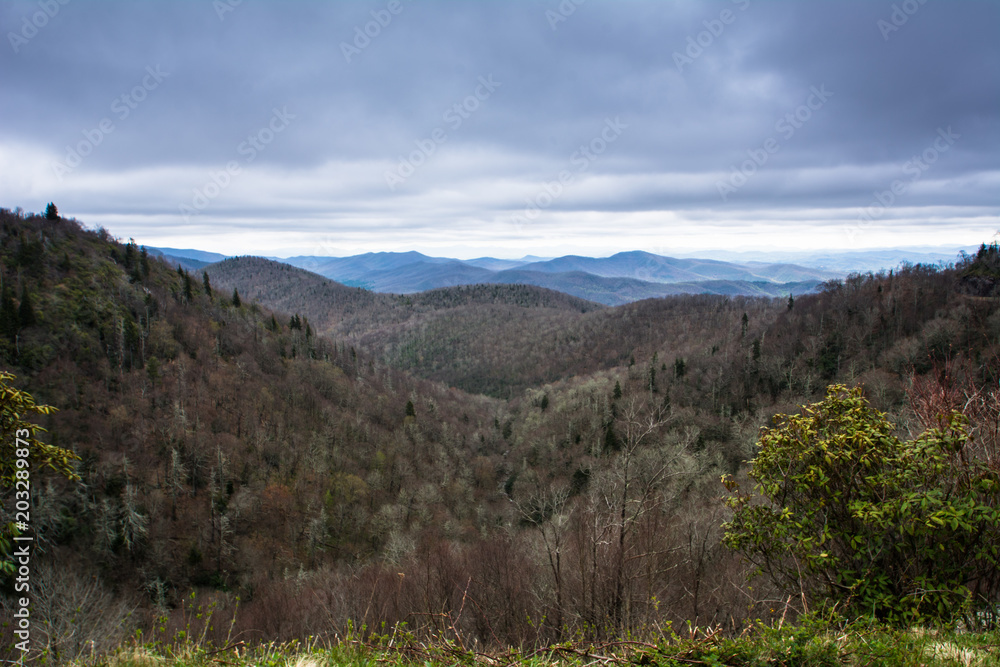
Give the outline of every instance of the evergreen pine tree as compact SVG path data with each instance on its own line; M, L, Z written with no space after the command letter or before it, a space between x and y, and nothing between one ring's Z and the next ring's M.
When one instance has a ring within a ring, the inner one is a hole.
M151 382L155 385L157 380L159 379L160 363L157 357L153 356L147 361L146 368L148 376Z
M26 285L22 285L21 301L18 313L20 326L25 327L30 327L36 325L36 318L29 294Z
M126 243L123 263L126 271L131 271L136 263L136 245L134 239L130 239L129 243Z
M20 327L19 315L18 309L10 292L9 288L5 285L0 296L0 331L8 338L13 339L16 335Z
M240 297L236 288L234 288L232 298L232 305L237 308L241 307L241 302Z
M621 449L621 445L614 431L612 424L609 424L606 429L604 444L605 451L611 451L616 452Z
M212 296L212 289L210 284L210 280L207 272L203 272L203 286L205 294L210 297Z
M59 214L58 210L56 206L53 202L49 202L46 207L45 212L45 216L47 220L54 221L59 219Z

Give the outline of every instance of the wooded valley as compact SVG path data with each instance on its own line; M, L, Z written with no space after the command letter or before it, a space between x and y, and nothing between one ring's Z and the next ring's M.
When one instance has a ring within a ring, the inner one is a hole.
M357 628L379 633L399 626L494 646L517 646L568 639L639 636L669 622L719 626L738 632L748 619L775 619L804 610L801 603L764 577L747 582L751 565L723 544L723 524L733 518L722 476L750 486L747 463L756 456L762 427L826 396L828 384L859 386L867 403L887 416L901 438L915 438L950 408L964 411L976 449L995 467L1000 425L1000 254L993 245L946 268L917 265L827 282L818 294L773 298L680 295L609 307L538 287L512 284L463 286L401 296L344 286L303 270L259 258L232 258L195 273L158 261L137 245L69 220L26 215L0 210L0 369L15 374L11 384L58 410L31 418L47 430L40 439L78 454L78 481L34 470L30 510L37 549L33 573L34 621L57 656L107 649L138 629L184 629L192 605L217 605L215 626L197 629L209 638L279 641ZM12 645L11 627L0 628L0 647ZM11 521L6 495L0 526Z

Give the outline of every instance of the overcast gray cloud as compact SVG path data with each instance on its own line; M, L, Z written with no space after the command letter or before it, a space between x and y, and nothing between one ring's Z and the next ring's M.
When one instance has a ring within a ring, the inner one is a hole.
M40 0L0 3L0 82L0 205L39 211L50 199L65 213L144 243L274 255L416 249L469 255L709 248L784 247L860 247L978 243L996 233L1000 152L1000 3L968 0L793 2L730 0L707 2L619 2L584 0L501 2L191 0L171 3Z

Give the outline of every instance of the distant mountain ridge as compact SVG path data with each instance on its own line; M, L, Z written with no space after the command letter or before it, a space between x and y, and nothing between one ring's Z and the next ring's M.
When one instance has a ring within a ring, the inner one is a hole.
M840 277L844 274L788 264L748 266L714 260L670 258L642 251L622 252L606 258L567 256L545 260L530 257L519 260L484 258L465 260L431 257L413 251L404 253L371 253L342 258L299 256L281 261L308 270L341 283L384 293L406 294L446 287L476 284L525 284L543 287L607 305L618 305L637 300L678 294L715 293L776 296L814 291L822 282ZM725 281L725 285L711 283Z
M306 270L350 287L358 287L378 293L411 294L435 289L478 284L516 284L535 285L610 306L678 294L711 294L771 296L797 295L814 291L825 281L844 277L852 267L894 267L910 258L931 263L943 260L947 253L922 253L900 250L797 253L737 253L718 251L721 259L693 257L677 258L636 250L599 258L571 255L548 259L530 256L515 260L484 257L468 260L429 256L419 252L374 252L344 257L298 256L275 261ZM199 270L226 257L220 254L188 249L150 248L151 253L190 270ZM805 265L791 261L801 257Z
M763 264L790 263L843 273L877 271L898 267L905 262L913 264L934 264L955 262L959 257L960 251L974 254L978 246L964 246L952 248L916 247L903 249L839 250L800 252L779 251L775 252L746 251L742 252L724 251L712 252L713 258L751 266ZM695 258L703 253L692 254Z
M753 267L716 260L698 259L681 259L663 256L641 251L631 251L616 254L606 258L593 258L577 256L566 256L548 261L523 265L520 269L550 272L581 271L604 277L627 277L651 282L668 283L713 280L739 280L779 282L772 277L778 273L768 264ZM821 281L842 277L841 273L790 265L779 265L784 276L793 275L792 280L812 280Z
M193 249L180 249L161 247L146 247L150 254L154 256L163 256L195 260L206 263L213 263L224 260L228 256L218 253L210 252Z

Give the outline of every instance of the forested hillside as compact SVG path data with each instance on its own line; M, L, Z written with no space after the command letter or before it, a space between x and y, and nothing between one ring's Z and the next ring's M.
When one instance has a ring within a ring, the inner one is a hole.
M56 595L57 588L88 594L86 584L96 573L112 594L148 605L173 606L193 586L249 591L300 567L363 561L393 544L406 544L423 530L455 536L489 526L490 500L453 480L469 476L474 455L495 453L506 447L496 423L500 404L409 378L343 345L292 327L230 291L223 293L150 258L133 244L116 243L104 232L84 232L74 223L2 212L4 367L18 375L17 383L59 410L44 420L51 441L80 454L80 484L60 482L35 487L33 525L51 559L77 565L36 573L53 594L41 604L76 605L73 595Z
M585 301L563 293L527 285L471 285L439 289L408 295L383 294L356 287L350 287L315 274L277 261L254 257L242 257L228 259L204 268L215 285L230 289L240 287L250 298L269 304L277 311L306 316L320 333L342 336L355 336L440 311L479 306L515 306L527 309L541 309L586 312L602 308L599 304Z
M742 332L742 314L753 315L747 331L757 331L779 313L786 303L740 297L725 298L705 295L649 300L610 309L563 294L528 285L485 285L444 288L413 295L386 295L346 286L299 269L261 258L234 258L206 268L212 282L229 290L236 289L289 316L300 313L318 332L351 341L392 365L471 392L509 398L532 386L628 364L632 359L666 355L659 365L721 349Z
M745 565L721 543L723 473L742 478L763 424L820 397L831 382L862 383L866 397L906 430L921 431L914 386L941 405L979 396L978 437L986 437L999 371L995 248L948 270L916 266L828 283L820 294L778 299L702 295L653 299L610 309L536 287L476 285L401 297L364 292L262 260L229 260L201 274L177 270L103 231L87 231L74 221L2 212L0 216L0 353L17 386L59 410L40 419L48 441L78 453L80 482L39 477L32 488L32 528L44 553L35 563L36 621L58 653L80 652L84 636L106 645L164 615L172 629L191 621L182 604L192 591L200 605L214 600L242 638L286 639L400 621L415 631L458 632L483 644L619 636L671 620L738 628L744 619L771 615L773 594L766 584L747 589ZM224 639L221 621L205 633Z

